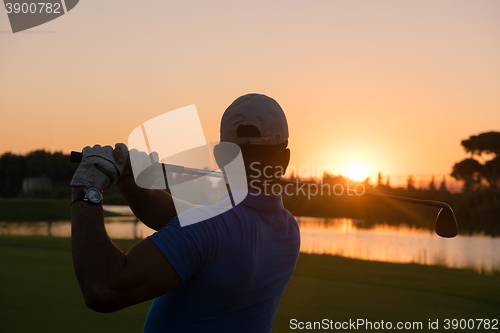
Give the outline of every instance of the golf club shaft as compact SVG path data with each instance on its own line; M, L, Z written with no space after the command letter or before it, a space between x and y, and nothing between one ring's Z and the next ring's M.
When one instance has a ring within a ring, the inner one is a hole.
M389 195L380 193L367 192L365 191L361 195L383 199L389 199L422 205L452 209L447 203L438 201L417 199L405 197ZM208 176L221 178L224 175L220 172L214 172L207 170L188 168L181 166L166 164L162 164L165 171L179 173L203 176L203 175ZM70 160L73 163L79 163L82 159L83 154L81 152L71 151ZM287 185L288 184L297 186L300 185L310 185L312 184L295 181L278 180L278 181L273 180L273 182ZM356 193L356 191L352 189L346 189L348 191ZM328 183L321 186L330 186Z

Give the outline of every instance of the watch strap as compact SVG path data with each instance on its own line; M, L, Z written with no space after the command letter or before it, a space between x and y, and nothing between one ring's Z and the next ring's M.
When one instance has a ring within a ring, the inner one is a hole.
M72 197L71 204L72 204L78 201L82 200L87 203L91 205L101 205L102 203L102 191L96 188L92 188L83 189L73 194ZM88 198L88 194L89 190L94 190L100 193L101 197L101 198L100 202L93 202Z
M79 191L73 194L72 193L72 197L71 204L72 204L78 201L83 200L86 198L86 189L83 189Z

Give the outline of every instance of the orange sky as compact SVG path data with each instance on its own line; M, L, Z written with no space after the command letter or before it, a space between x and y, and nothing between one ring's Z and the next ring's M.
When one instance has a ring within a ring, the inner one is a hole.
M384 174L448 174L453 164L466 156L459 142L472 134L500 129L500 1L421 0L417 1L386 0L300 1L205 2L129 1L108 0L104 1L82 1L69 13L53 21L21 33L12 34L5 11L0 15L0 152L23 153L37 149L69 152L87 145L126 142L130 132L142 123L162 113L195 103L208 141L217 141L220 118L226 107L238 96L250 92L264 93L276 99L287 113L290 130L291 165L310 165L340 168L353 160L377 168Z

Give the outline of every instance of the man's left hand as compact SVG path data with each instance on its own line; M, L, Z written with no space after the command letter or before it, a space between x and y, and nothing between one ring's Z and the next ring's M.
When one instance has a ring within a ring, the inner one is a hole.
M117 163L113 155L113 148L110 146L101 147L100 145L96 145L93 147L87 146L82 150L83 155L82 160L71 182L70 186L75 187L83 186L87 187L94 187L103 190L108 188L114 184L124 171L125 163ZM123 154L125 160L128 158L128 150L126 145L120 143L116 145L119 146Z

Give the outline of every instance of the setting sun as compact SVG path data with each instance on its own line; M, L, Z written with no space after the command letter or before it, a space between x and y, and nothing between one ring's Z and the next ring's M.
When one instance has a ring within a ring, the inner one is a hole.
M367 168L363 165L357 162L350 162L347 168L347 176L352 179L357 181L361 181L365 179L368 177L368 173Z

